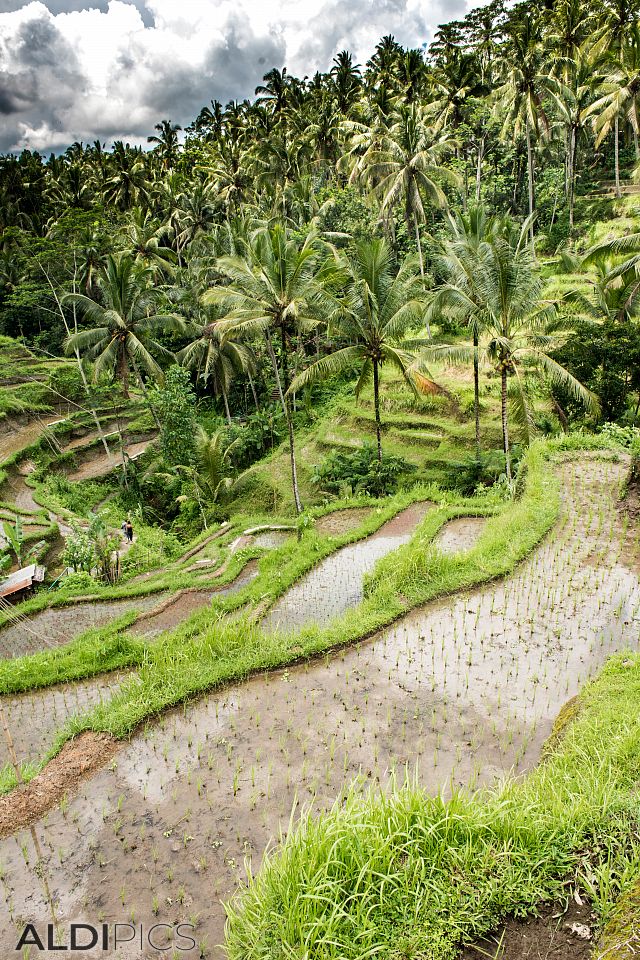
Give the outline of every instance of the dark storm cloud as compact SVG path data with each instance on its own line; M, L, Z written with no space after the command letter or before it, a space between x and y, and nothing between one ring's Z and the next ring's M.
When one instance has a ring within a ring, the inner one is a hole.
M39 16L20 24L11 43L11 69L7 68L8 50L0 45L0 113L4 118L0 123L0 149L6 149L12 145L18 128L18 121L31 116L47 124L51 129L63 131L65 126L63 118L64 112L82 92L85 81L74 50L47 16Z
M163 116L189 121L213 98L225 103L230 100L251 96L266 71L275 65L282 66L286 58L286 47L283 37L255 37L247 27L245 20L239 17L228 24L224 43L214 43L207 52L203 63L194 66L184 63L177 65L165 62L156 63L156 76L141 92L144 103Z

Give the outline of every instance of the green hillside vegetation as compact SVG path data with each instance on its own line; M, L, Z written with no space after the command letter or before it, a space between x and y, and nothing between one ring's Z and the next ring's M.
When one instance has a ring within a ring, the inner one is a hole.
M201 959L224 934L228 960L456 960L509 917L525 918L547 904L562 918L569 901L588 910L594 960L629 960L639 935L638 685L640 382L640 2L492 2L440 27L431 44L412 51L385 35L363 66L343 49L327 70L301 79L275 64L250 100L207 105L185 129L165 118L142 147L75 143L57 157L30 151L0 157L0 581L31 563L46 566L46 582L27 595L9 595L0 605L0 839L0 873L13 931L20 917L13 891L45 879L54 860L82 856L87 890L103 884L105 916L152 916L195 918ZM92 808L102 810L101 842L84 849L74 795L84 776ZM17 830L52 815L47 851L15 858ZM447 762L486 764L486 786L440 774ZM543 749L537 730L572 693ZM424 783L423 740L433 752L433 790ZM59 896L71 918L82 912L71 887ZM270 791L274 791L295 804L288 826ZM228 924L211 917L223 898ZM108 756L110 777L93 778Z

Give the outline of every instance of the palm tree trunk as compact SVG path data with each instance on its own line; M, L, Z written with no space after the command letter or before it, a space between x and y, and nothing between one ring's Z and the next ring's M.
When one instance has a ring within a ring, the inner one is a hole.
M501 371L501 411L503 438L503 447L505 458L505 468L507 479L511 481L511 467L509 449L508 418L507 409L507 373L504 366Z
M474 324L473 337L473 346L474 352L473 361L474 383L474 400L475 432L476 459L480 461L480 420L479 397L479 352L478 348L479 344L478 331Z
M476 171L476 190L475 195L476 203L479 204L481 199L482 162L484 154L485 143L485 139L483 136L478 145Z
M283 386L283 391L286 392L289 386L289 375L286 338L286 332L283 324L280 327L281 349L282 374Z
M228 401L227 394L224 388L222 386L221 390L224 406L226 418L229 426L232 426L232 421Z
M419 224L417 218L414 218L416 240L419 259L420 272L423 285L424 287L424 262L419 229ZM431 338L431 331L429 322L427 319L426 324L427 334L430 340Z
M531 131L529 121L527 118L526 127L527 157L528 173L528 199L529 215L532 215L534 211L534 165L533 148L531 138ZM534 233L533 222L530 223L530 239L533 246L534 241Z
M254 382L250 372L251 371L247 370L247 374L252 394L257 413L259 413L260 409L257 395Z
M378 361L373 359L373 379L374 405L376 428L378 462L381 464L382 458L381 433L380 403L379 398L379 374Z
M267 349L274 372L278 394L287 425L288 430L290 457L292 484L296 511L298 514L302 513L302 505L299 492L295 454L293 426L288 405L285 399L282 387L282 383L278 366L269 331L266 331L265 337L267 345Z
M576 142L576 131L572 128L570 135L568 162L568 189L569 211L569 225L571 231L574 225L575 182L575 164Z
M619 119L616 114L614 125L614 154L615 176L615 194L617 198L621 198L619 161Z
M91 414L99 436L108 458L111 459L112 455L104 434L102 427L91 398L89 387L78 348L74 346L74 353L86 398L90 408ZM56 302L67 336L71 335L67 320L58 295L54 286L50 278L43 266L40 266L46 278ZM72 309L73 313L74 333L78 334L77 312L75 302ZM75 294L76 290L76 283L77 265L74 253L74 268L72 292Z
M142 376L134 359L133 364L137 379L145 400L158 430L162 430L162 426L156 411L152 403L149 395L147 391Z
M126 400L130 399L129 388L129 367L124 344L120 348L118 364L118 376L122 384L123 396Z

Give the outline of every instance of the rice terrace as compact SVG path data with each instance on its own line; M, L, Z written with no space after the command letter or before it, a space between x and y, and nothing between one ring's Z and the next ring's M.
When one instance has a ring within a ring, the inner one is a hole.
M244 0L245 46L225 97L216 67L189 81L184 53L187 32L196 57L201 20L185 5L182 21L141 4L18 3L0 14L0 578L0 960L69 956L139 960L629 960L640 955L640 8L636 0L490 2L439 25L431 8L370 2L367 24L349 4L353 48L326 30L348 5L319 3L266 16L290 56L291 71L276 47L253 63L261 22ZM120 79L111 73L112 119L87 115L92 77L54 102L46 87L72 82L36 51L40 34L71 63L66 30L78 30L77 77L101 26L104 46L124 65L133 33L140 58L169 37L176 79L153 100L177 115L149 126L142 86L125 109ZM236 42L237 22L227 13L219 32L228 46ZM106 27L125 11L117 45ZM223 17L218 0L206 0L207 15Z

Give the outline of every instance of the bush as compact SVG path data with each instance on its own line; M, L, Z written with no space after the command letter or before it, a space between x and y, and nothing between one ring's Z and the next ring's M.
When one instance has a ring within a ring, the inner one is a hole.
M59 581L58 588L66 591L80 594L92 592L101 585L86 570L81 572L71 573Z
M188 465L193 461L194 453L195 419L194 414L195 398L188 371L174 364L167 370L163 387L155 391L154 399L162 426L160 439L163 458L169 466Z
M449 462L446 472L447 483L449 487L465 495L472 495L481 487L492 486L499 481L501 477L506 475L506 469L504 451L497 449L481 452L479 459L473 454L462 460ZM522 455L522 449L515 444L511 449L511 467L514 475Z
M66 399L73 401L77 401L86 398L84 386L80 372L75 366L64 365L54 368L50 373L48 377L48 386L55 394L59 394Z
M273 448L278 445L285 435L285 427L284 418L280 410L271 410L252 413L242 424L234 424L226 429L226 436L229 444L234 443L231 459L234 467L238 470L244 470L253 464Z
M383 454L382 461L378 462L377 451L373 444L365 444L362 448L351 453L347 453L336 451L330 454L322 463L313 468L311 479L314 484L331 493L350 492L354 494L363 493L380 496L391 493L397 488L400 478L417 468L398 457Z
M602 425L601 431L601 435L613 444L629 449L636 446L640 440L640 429L631 425L623 426L613 422L607 422Z

